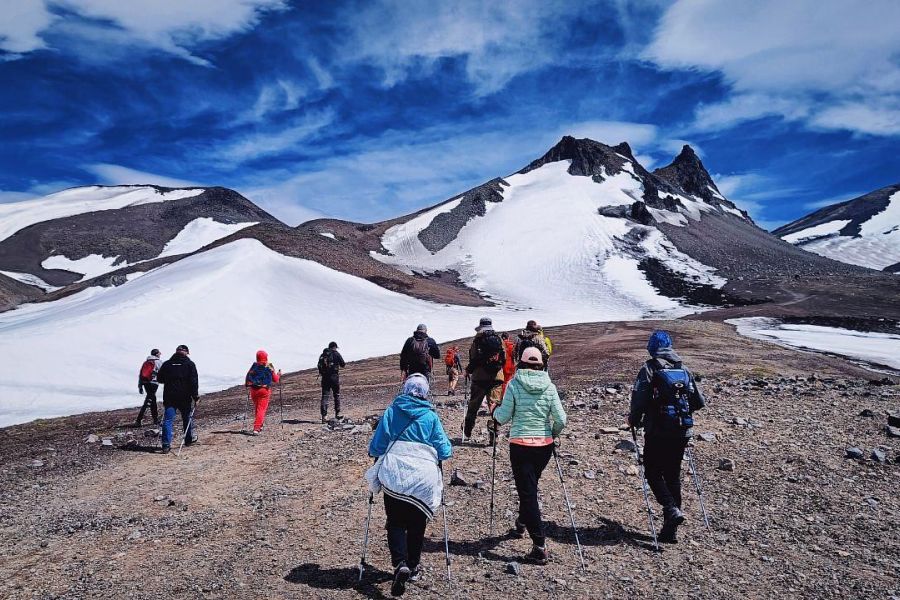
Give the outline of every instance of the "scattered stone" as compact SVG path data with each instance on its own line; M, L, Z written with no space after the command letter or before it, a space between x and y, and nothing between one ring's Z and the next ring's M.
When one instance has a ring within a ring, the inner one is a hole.
M634 465L630 465L625 469L625 473L628 475L637 475L639 474L639 470L638 466Z
M729 458L721 458L719 462L719 470L727 471L731 472L735 471L736 464L734 460Z
M859 414L858 416L862 417L871 418L875 416L875 414L872 410L868 409L863 409Z
M900 438L900 427L897 427L889 425L885 427L889 437Z
M845 457L850 459L861 460L864 458L864 453L860 448L856 447L851 447L846 449Z
M900 411L888 411L888 425L896 427L900 427Z
M635 443L631 440L626 439L618 441L615 447L616 450L622 450L628 452L634 452L636 448Z
M620 430L616 427L601 427L599 431L602 434L617 434Z
M149 429L147 430L146 430L144 435L147 437L154 437L152 438L158 437L161 433L159 429Z
M748 424L747 420L741 417L735 417L731 419L731 423L738 426L747 426Z
M576 459L572 458L574 459L569 459L568 464L570 466L578 466L580 463L580 461Z
M886 460L886 455L884 451L878 448L872 450L871 459L877 462L881 463L885 463L887 459Z
M113 445L113 440L110 438L103 438L101 442L102 447L103 446L112 447Z
M454 469L451 476L450 485L453 486L462 486L464 487L469 485L469 482L461 476L459 474L458 469Z
M480 480L476 480L472 485L473 488L480 490L486 487L486 483L484 481Z
M35 459L31 461L30 466L33 467L40 467L44 466L44 461L40 459Z
M519 563L515 562L516 561L506 562L505 568L505 572L518 577L521 573L521 569Z
M372 426L368 423L363 423L360 425L354 426L350 431L351 434L367 434L372 432Z
M155 497L154 498L154 502L161 502L167 499L168 498L164 495L159 495Z
M608 387L604 389L605 393L609 395L613 395L618 393L618 391L616 388Z
M100 440L99 436L95 434L89 434L85 439L85 443L93 444L94 443L98 443Z
M585 470L583 473L584 478L589 480L593 480L596 479L596 472L593 470Z
M573 400L571 405L573 409L582 409L586 407L586 403L584 401L580 400Z
M715 442L717 438L716 434L713 432L703 432L698 434L698 439L702 441L709 442Z
M135 540L139 539L142 535L140 531L139 530L135 530L132 534L129 535L127 539L130 540Z

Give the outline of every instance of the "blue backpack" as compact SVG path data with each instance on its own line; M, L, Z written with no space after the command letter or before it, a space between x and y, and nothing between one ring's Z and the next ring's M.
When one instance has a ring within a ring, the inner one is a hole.
M265 365L261 365L255 362L251 367L247 375L247 379L254 388L270 387L273 381L272 371Z
M651 380L653 415L652 421L654 431L661 433L671 433L682 432L694 426L691 410L690 397L692 384L690 376L686 370L681 368L670 368L656 369L647 363L653 374Z

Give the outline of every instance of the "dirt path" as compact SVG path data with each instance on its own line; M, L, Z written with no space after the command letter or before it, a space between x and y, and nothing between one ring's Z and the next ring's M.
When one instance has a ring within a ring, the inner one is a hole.
M884 435L885 410L900 408L897 386L872 386L869 374L844 361L796 352L736 336L726 325L698 322L665 323L675 333L679 350L703 378L710 408L699 415L698 431L715 434L715 441L697 441L695 453L705 484L713 532L707 535L699 520L696 498L685 472L685 507L690 519L679 544L658 555L649 548L646 517L631 454L615 448L626 433L601 433L602 428L618 426L627 407L627 387L642 358L641 348L653 323L581 325L549 330L558 350L552 368L571 418L560 451L589 570L580 573L558 479L551 463L540 482L553 560L546 568L522 564L520 576L506 574L506 565L528 550L528 542L506 536L516 504L505 444L498 445L496 536L488 536L489 487L447 487L454 582L461 598L569 597L765 597L776 593L790 597L884 598L899 593L900 562L898 442ZM181 458L82 443L86 433L113 434L126 411L55 420L0 430L0 448L3 452L0 516L0 595L4 598L355 598L388 596L389 566L380 498L374 508L369 572L362 587L354 584L365 513L364 471L369 434L333 430L317 422L315 377L307 373L287 377L288 422L282 435L275 402L263 437L241 435L241 390L204 398L199 419L201 445L185 449ZM357 421L382 410L396 386L395 357L357 362L345 374L348 416ZM407 593L410 598L446 598L441 520L430 524L425 551L426 578ZM472 482L490 480L490 448L456 444L450 465ZM848 446L885 449L888 463L843 458ZM463 410L452 403L437 409L449 433L456 437ZM735 471L718 470L722 457L735 461ZM475 442L485 440L481 418ZM876 417L858 417L867 408Z

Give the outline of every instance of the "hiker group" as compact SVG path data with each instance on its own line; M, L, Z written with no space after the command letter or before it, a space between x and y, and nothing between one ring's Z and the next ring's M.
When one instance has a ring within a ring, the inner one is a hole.
M494 488L499 428L508 424L509 461L518 497L518 511L509 530L514 538L529 536L532 545L522 560L545 565L550 558L539 501L539 481L550 460L554 459L583 570L584 558L556 447L568 420L557 389L549 376L553 345L537 322L529 321L513 343L507 334L495 332L491 318L480 319L464 365L459 346L451 345L444 356L449 397L456 395L463 374L466 397L460 446L471 440L479 414L487 416L487 445L492 447L490 534L494 534ZM393 568L392 596L403 595L409 582L421 577L421 556L427 523L443 508L447 579L451 583L448 528L444 490L443 463L453 455L453 446L433 405L434 361L441 358L440 348L422 323L405 342L400 353L401 389L378 421L367 452L376 461L364 474L369 489L367 514L359 576L361 581L366 567L371 512L376 494L383 493L388 546ZM700 484L688 443L692 435L693 413L706 405L697 381L674 350L671 336L665 331L654 331L647 342L648 360L641 366L633 386L627 424L632 436L653 542L677 543L677 528L684 523L681 488L682 460L689 459L704 521L709 528ZM162 363L159 350L153 350L139 371L139 391L147 396L138 416L139 424L148 408L157 424L156 392L159 384L164 384L162 434L163 453L170 450L176 413L182 413L185 446L196 442L193 418L199 398L197 372L186 345L180 345L170 359ZM253 436L262 432L273 386L281 382L281 371L274 368L265 350L259 350L244 379L254 409ZM324 424L333 398L335 418L341 420L340 370L347 366L334 341L319 356L317 369L321 382L321 417ZM657 536L647 486L663 509L663 524ZM636 430L644 428L644 451L640 451Z
M550 559L537 491L542 473L554 458L583 570L586 566L556 447L568 420L557 389L550 379L549 364L553 346L535 321L529 321L514 345L506 335L496 333L490 318L482 318L470 347L467 364L463 368L458 345L449 347L445 356L449 396L455 396L461 374L465 372L468 396L462 428L462 445L471 436L484 402L488 419L488 443L492 448L490 535L494 534L494 491L498 427L509 424L509 460L518 497L518 512L508 533L517 539L529 535L531 547L522 560L543 565ZM359 572L360 582L365 572L371 514L375 494L383 492L388 546L393 568L392 596L402 596L408 583L421 577L421 555L427 523L443 507L444 537L448 585L451 581L443 465L453 454L453 447L431 402L433 361L441 355L423 323L405 343L399 360L404 382L400 392L380 418L367 452L376 461L364 475L369 487L368 507ZM654 543L677 543L677 529L686 520L681 508L681 468L684 455L690 459L704 520L708 526L700 485L687 444L692 435L693 412L704 407L705 400L696 380L675 352L670 334L655 330L646 345L650 356L636 376L627 423L632 433ZM663 509L664 521L658 537L647 493L647 483ZM637 444L636 428L645 428L645 449L643 455Z

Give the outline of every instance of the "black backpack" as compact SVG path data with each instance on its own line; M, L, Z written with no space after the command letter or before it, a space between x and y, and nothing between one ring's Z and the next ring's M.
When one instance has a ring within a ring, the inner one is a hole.
M491 369L495 368L498 370L503 367L505 356L502 340L496 332L489 331L479 339L476 349L475 364Z
M660 433L671 433L682 432L694 426L692 415L690 397L692 384L689 373L684 368L656 368L648 362L648 367L651 371L652 419L653 431Z
M432 371L433 362L433 358L430 353L429 343L428 338L416 339L414 336L412 346L412 350L414 357L413 363L416 365L425 367L428 371Z
M322 376L331 374L333 366L333 356L329 349L325 349L320 356L317 365L318 373Z

